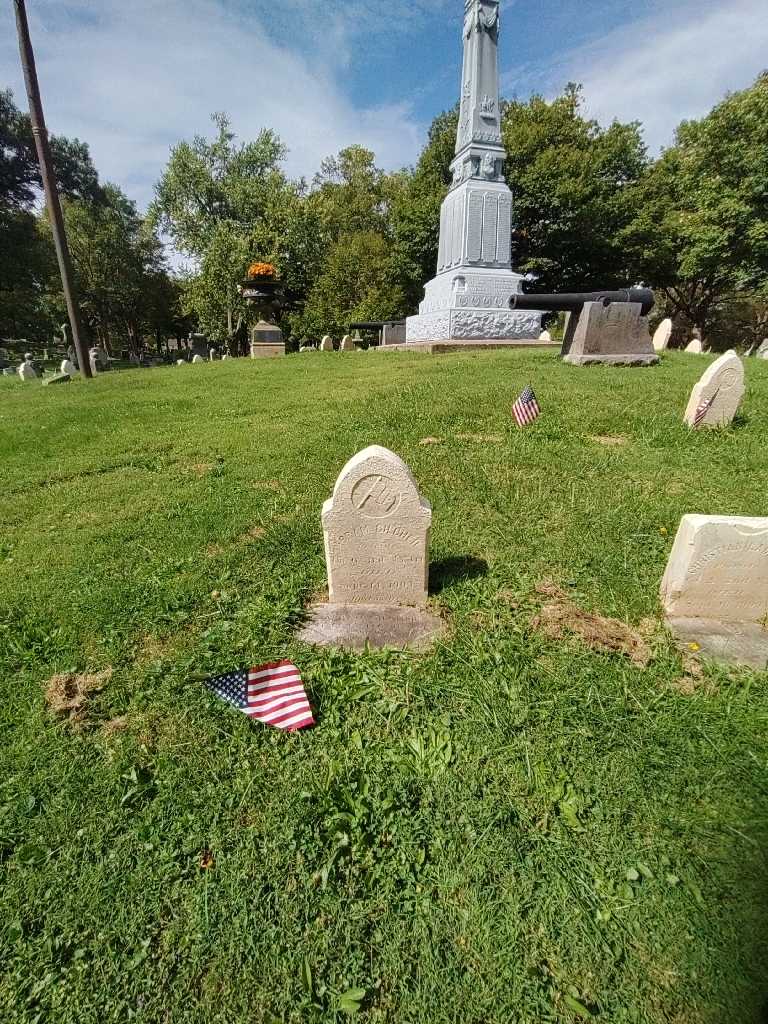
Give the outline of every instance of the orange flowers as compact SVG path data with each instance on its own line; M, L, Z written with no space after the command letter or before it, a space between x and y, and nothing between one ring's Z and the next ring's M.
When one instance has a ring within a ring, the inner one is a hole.
M276 268L271 263L255 262L249 266L247 275L249 279L266 278L274 278L276 275Z

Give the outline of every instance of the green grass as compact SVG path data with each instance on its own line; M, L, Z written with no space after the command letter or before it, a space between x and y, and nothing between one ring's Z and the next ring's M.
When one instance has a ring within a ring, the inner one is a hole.
M750 361L744 417L728 432L690 435L680 422L688 392L708 360L676 354L649 370L567 367L549 353L307 356L116 374L53 389L3 380L0 390L0 677L0 1019L6 1024L265 1024L340 1020L359 1003L359 1021L410 1024L542 1024L590 1019L618 1024L751 1024L765 1020L768 925L768 676L709 666L694 693L680 692L681 658L659 627L647 670L570 638L554 642L532 628L537 580L555 578L583 607L633 623L659 615L658 588L679 519L686 512L766 515L768 365ZM326 583L319 511L346 459L372 442L390 447L408 462L433 508L433 600L451 619L451 632L429 655L339 653L304 648L293 637L303 606ZM319 723L315 731L287 738L255 726L208 695L195 677L284 656L301 665ZM42 697L54 673L107 668L114 672L79 732L51 716ZM513 427L510 403L528 382L536 388L545 416L526 432ZM594 437L623 436L624 446L604 447ZM211 871L199 867L206 849L216 858ZM122 732L103 726L124 717Z

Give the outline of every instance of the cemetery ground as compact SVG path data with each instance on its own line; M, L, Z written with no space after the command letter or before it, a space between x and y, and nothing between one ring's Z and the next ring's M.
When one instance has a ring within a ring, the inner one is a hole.
M728 431L689 434L681 415L707 358L668 353L657 369L566 367L549 351L428 356L405 354L319 355L121 373L51 389L1 381L0 709L0 1018L7 1024L142 1022L182 1024L334 1021L356 1010L361 1021L498 1024L600 1020L617 1024L747 1024L766 1020L768 918L768 691L766 674L706 665L676 650L659 624L658 588L680 518L685 512L766 515L768 365L749 360L743 414ZM347 458L374 442L401 454L433 507L431 603L451 624L430 653L343 653L304 647L293 638L304 606L326 586L320 510ZM253 724L203 689L200 677L292 657L303 672L318 728L289 737ZM524 432L514 427L510 405L529 382L543 407L543 418Z

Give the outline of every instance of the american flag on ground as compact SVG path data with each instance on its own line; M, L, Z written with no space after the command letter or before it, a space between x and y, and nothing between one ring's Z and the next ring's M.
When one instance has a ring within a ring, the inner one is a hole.
M297 667L291 661L283 661L247 670L240 670L206 680L205 685L220 698L261 723L288 732L292 732L315 725L310 705Z
M541 412L535 395L531 387L529 385L513 405L513 415L518 426L522 428L534 422L539 416Z
M719 393L719 388L711 398L702 402L696 411L694 419L694 429L699 428L713 405Z

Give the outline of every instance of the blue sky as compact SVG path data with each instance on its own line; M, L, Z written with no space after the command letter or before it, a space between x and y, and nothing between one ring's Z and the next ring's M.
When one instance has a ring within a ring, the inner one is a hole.
M229 111L238 134L249 138L265 125L277 130L291 150L285 167L290 174L312 176L322 158L355 141L370 146L385 169L415 162L432 117L455 103L460 85L462 0L27 0L50 129L87 140L103 179L118 182L143 208L175 142L210 130L210 112ZM768 19L765 0L612 0L502 0L501 66L504 95L526 98L532 91L555 96L569 80L583 83L588 111L602 122L637 119L644 123L648 145L654 151L669 143L679 120L703 115L726 91L746 87L768 64ZM0 4L0 87L12 87L20 104L25 104L10 4Z

